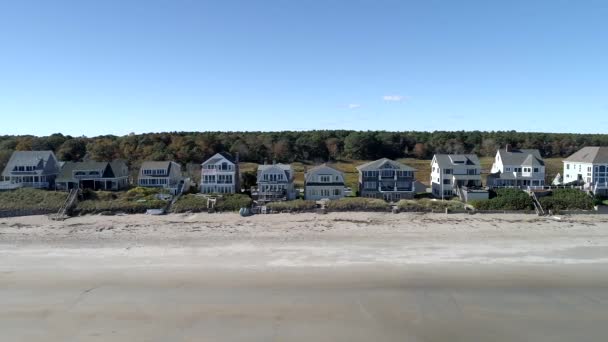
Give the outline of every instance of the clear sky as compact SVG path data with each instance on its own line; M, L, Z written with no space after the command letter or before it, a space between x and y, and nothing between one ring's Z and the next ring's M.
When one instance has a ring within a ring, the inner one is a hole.
M56 132L74 135L93 135L170 131L354 129L367 130L503 130L608 133L608 0L586 1L533 0L515 1L302 0L130 1L0 0L0 134L27 134L46 135Z

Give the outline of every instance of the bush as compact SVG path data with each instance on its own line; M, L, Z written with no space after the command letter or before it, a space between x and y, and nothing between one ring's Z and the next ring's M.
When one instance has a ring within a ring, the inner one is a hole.
M173 206L171 211L175 213L192 212L199 212L207 210L207 198L203 196L192 194L187 194L181 196Z
M379 199L356 197L350 197L348 198L341 198L343 199L329 201L326 205L327 210L332 211L390 211L391 208L389 204L383 200Z
M241 194L229 194L219 198L216 204L215 208L220 211L239 211L241 207L251 207L252 200L249 196Z
M400 211L421 212L444 212L446 208L450 211L456 211L464 209L464 205L461 201L455 200L450 200L446 201L426 199L421 199L419 200L403 200L399 201L397 205Z
M145 213L147 209L160 209L167 206L167 202L155 198L154 195L160 191L157 189L139 188L135 188L126 192L115 192L103 191L83 190L83 200L78 202L72 212L79 215L90 214L94 214L108 212L112 213L121 212L132 214L137 213Z
M478 210L534 210L534 203L527 193L518 189L498 189L496 192L496 197L486 200L478 200L470 201L470 204Z
M85 214L94 214L108 212L116 213L118 212L122 212L130 214L140 213L144 213L149 209L160 209L166 207L167 202L159 200L150 200L143 202L133 201L129 201L122 199L118 199L116 200L105 201L95 200L85 200L78 203L73 211L76 214L84 215Z
M48 211L58 210L63 204L66 201L68 193L64 192L58 192L38 189L26 188L21 188L14 190L0 192L0 210L50 210Z
M555 189L550 196L538 198L544 210L550 210L554 211L563 210L592 210L594 206L594 199L592 198L584 192L576 189Z
M176 213L191 212L200 212L207 211L207 196L188 194L180 197L178 201L172 206L172 212ZM218 197L214 208L219 211L237 211L241 208L251 206L252 200L249 196L241 194L226 194Z
M266 206L273 211L277 211L281 212L285 211L294 212L298 212L311 211L316 209L316 203L315 201L296 199L298 200L276 202L272 202L267 204Z

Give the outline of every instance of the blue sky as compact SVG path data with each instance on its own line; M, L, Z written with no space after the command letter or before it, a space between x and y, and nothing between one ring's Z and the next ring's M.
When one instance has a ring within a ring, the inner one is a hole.
M125 1L7 1L0 1L0 134L27 134L46 135L56 132L74 135L122 134L167 131L352 129L407 130L503 130L608 133L608 1L467 1L309 0Z

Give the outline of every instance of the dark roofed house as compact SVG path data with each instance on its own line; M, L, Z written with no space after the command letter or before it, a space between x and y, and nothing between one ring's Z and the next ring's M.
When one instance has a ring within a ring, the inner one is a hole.
M2 173L3 182L0 182L0 190L8 190L23 187L27 187L49 189L54 187L56 178L59 172L59 167L56 157L52 151L14 151Z
M115 191L127 188L129 173L127 165L124 161L120 160L109 162L86 161L82 162L65 162L56 181L57 189L62 190L67 190L75 188L98 190L110 190Z
M414 184L415 180L414 176L415 170L411 167L386 158L383 158L378 160L366 163L357 167L359 174L359 192L362 197L380 198L389 201L397 201L401 199L413 198L415 194L415 189Z
M577 184L583 186L583 189L590 191L598 195L608 195L608 146L589 146L581 149L563 160L563 182L566 184Z
M146 161L141 164L138 180L138 185L144 187L158 187L170 190L173 193L177 193L180 183L183 180L180 165L172 161Z
M514 149L508 144L505 149L498 149L490 174L487 179L487 185L490 187L501 187L528 188L543 187L545 184L545 164L538 149Z

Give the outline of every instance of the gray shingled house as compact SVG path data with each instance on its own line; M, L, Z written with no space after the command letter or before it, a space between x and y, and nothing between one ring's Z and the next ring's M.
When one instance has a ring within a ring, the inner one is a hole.
M128 181L129 173L128 168L125 162L120 160L109 162L86 161L82 162L65 162L61 169L60 173L56 180L56 185L58 190L67 190L75 188L98 190L110 190L114 191L124 189L128 187Z
M361 197L380 198L389 201L397 201L401 199L413 198L415 194L414 177L415 169L411 167L386 158L382 158L359 166L357 168L359 172L359 193Z
M296 192L294 186L294 172L291 166L287 164L275 163L271 164L258 165L257 178L258 191L257 200L263 202L291 200L296 199Z
M343 173L325 164L323 164L306 171L304 178L305 200L316 200L327 199L334 200L344 197L344 177Z
M154 187L167 189L176 194L180 183L183 179L180 165L172 161L144 161L141 166L138 177L138 185L142 187Z
M27 187L47 189L53 188L55 184L55 180L59 172L59 167L57 159L52 151L14 151L10 158L2 173L3 182L0 182L0 190L8 190L23 187Z

